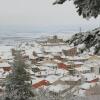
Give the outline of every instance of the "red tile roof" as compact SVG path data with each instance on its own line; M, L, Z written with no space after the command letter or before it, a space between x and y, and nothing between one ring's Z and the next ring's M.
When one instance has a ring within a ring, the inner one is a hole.
M63 69L69 69L67 68L71 66L69 65L67 65L63 63L58 63L58 68Z
M39 81L39 82L32 85L33 88L38 88L45 85L45 86L48 85L49 82L46 80L41 80L43 81Z
M90 81L86 81L86 82L91 83L98 82L99 80L99 78L95 78L97 79L94 79Z

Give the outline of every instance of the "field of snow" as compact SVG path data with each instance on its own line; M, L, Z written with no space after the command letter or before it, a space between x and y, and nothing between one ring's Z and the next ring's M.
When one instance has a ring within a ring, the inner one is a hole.
M43 39L41 40L46 39L49 37L56 35L60 38L63 38L61 39L66 40L70 38L74 33L6 33L4 34L0 33L0 45L12 45L18 42L19 41L33 41L39 39Z

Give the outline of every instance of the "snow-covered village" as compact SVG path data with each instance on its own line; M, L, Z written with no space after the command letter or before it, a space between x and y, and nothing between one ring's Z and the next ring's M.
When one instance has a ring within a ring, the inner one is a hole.
M0 0L0 100L100 100L100 0Z
M4 91L6 90L7 78L14 70L13 70L15 66L13 62L14 62L14 57L16 53L16 50L20 50L23 58L28 65L29 66L28 70L26 67L26 71L30 73L31 78L30 81L31 85L31 89L34 91L34 95L32 100L99 100L100 94L100 28L98 28L94 30L89 32L83 33L79 33L72 35L68 40L67 38L55 35L54 36L50 36L43 38L34 39L34 40L20 39L12 41L12 43L9 39L9 42L0 46L0 92L1 100L5 97L6 92ZM94 41L90 42L92 38L93 40ZM15 85L18 83L14 83ZM87 44L86 42L87 39ZM6 99L9 100L11 99Z

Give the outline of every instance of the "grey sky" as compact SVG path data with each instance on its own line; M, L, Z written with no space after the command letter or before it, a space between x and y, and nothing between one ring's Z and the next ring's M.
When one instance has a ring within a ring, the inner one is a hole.
M59 28L58 31L66 31L66 28L75 26L77 29L80 25L82 27L86 27L88 29L96 27L98 27L100 22L100 17L96 18L98 19L93 19L93 18L88 21L77 15L75 7L71 2L67 2L63 5L59 5L53 6L52 4L54 0L0 0L0 26L2 27L2 31L4 29L10 28L12 31L12 28L19 27L21 28L26 27L30 28L28 30L32 30L33 32L36 27L36 31L37 31L39 27L40 31L46 31L50 30L55 31L55 28ZM28 29L24 29L26 30ZM56 30L57 32L57 29Z

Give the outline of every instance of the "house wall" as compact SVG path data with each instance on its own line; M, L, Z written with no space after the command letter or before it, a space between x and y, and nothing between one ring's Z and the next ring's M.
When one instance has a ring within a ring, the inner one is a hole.
M98 75L100 74L100 67L99 66L97 67L91 67L91 72L92 72Z
M65 55L66 56L76 56L77 54L77 48L75 47L73 48L72 48L68 50L63 50L63 52Z
M100 74L100 67L99 66L94 68L94 73L96 74Z
M51 40L50 37L47 41L47 42L52 43L56 43L63 42L63 39L58 39L58 37L57 36L53 36L53 38Z
M80 85L81 83L81 79L77 81L65 81L67 84L72 85Z

